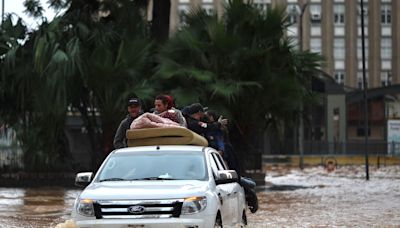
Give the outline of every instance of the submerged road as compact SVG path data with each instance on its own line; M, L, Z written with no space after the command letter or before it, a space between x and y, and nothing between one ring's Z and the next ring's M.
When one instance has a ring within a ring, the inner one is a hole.
M400 168L396 167L393 169L372 171L371 180L367 182L357 175L349 175L349 171L339 172L334 175L327 175L320 169L301 172L270 173L266 178L268 185L260 188L258 193L260 204L260 210L255 214L248 213L249 227L369 227L373 226L384 227L400 227ZM74 189L52 188L0 188L0 227L35 227L53 227L69 219L73 203L80 190Z

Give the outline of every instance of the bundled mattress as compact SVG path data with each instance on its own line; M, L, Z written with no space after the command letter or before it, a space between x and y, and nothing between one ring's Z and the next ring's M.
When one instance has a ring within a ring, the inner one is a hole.
M131 129L127 131L126 135L129 147L139 146L160 145L191 145L208 146L208 142L205 138L186 128L180 127L168 127L166 128L153 128L135 129Z

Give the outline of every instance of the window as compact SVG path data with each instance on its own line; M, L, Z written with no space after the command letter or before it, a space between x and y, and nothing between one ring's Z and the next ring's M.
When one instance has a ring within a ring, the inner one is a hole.
M345 59L345 39L343 38L335 38L334 41L334 58L337 59Z
M367 26L368 24L368 5L364 4L364 27L369 27ZM358 10L357 23L360 27L361 25L361 16L362 12L361 10L361 6L358 6Z
M345 8L344 4L335 4L333 8L334 12L334 24L337 25L344 25L345 21Z
M381 41L381 58L384 59L391 59L392 57L392 45L391 38L382 38Z
M345 61L343 60L335 60L334 63L334 69L339 70L337 69L344 70L345 68Z
M359 89L363 89L363 72L361 71L360 70L357 74L357 81L358 87ZM368 72L366 72L366 83L368 89Z
M390 37L392 35L391 26L381 26L381 35L384 36L388 36Z
M296 24L297 22L297 15L289 14L288 16L288 20L289 24Z
M160 151L145 151L147 152L123 153L115 154L107 159L99 174L99 179L102 180L117 178L123 180L161 178L167 178L185 180L205 180L207 177L207 171L204 154L189 151L185 152L178 151L176 152L166 152L160 153Z
M292 4L288 4L287 9L286 8L287 12L288 21L290 24L294 24L297 23L298 17L298 10L299 10L296 5Z
M299 41L297 37L291 37L290 39L291 43L297 51L298 49L299 51L300 46L299 45Z
M213 153L213 156L215 156L222 168L221 170L228 170L227 165L226 166L225 162L219 153Z
M392 75L391 71L385 71L381 72L381 85L384 86L390 86L392 81Z
M189 4L180 4L178 5L179 19L179 23L182 25L184 25L186 22L187 15L189 12L190 7Z
M358 62L358 69L361 70L362 70L363 66L363 62L361 58ZM368 71L369 66L368 63L368 59L366 59L365 62L365 67Z
M387 4L382 4L381 7L381 23L384 24L391 24L391 5Z
M336 71L334 74L335 81L339 84L343 85L344 84L345 76L345 72L343 71Z
M368 14L369 10L368 5L368 1L366 1L364 0L363 11L362 11L361 7L360 0L358 2L358 6L357 10L358 14L357 17L357 21L358 29L357 27L358 32L358 36L362 36L361 18L362 12L364 16L364 33L367 37L368 33L368 29L369 19Z
M313 52L317 53L321 53L321 49L322 45L321 42L321 38L311 38L310 41L310 51Z
M212 158L215 163L217 166L218 170L227 170L227 168L222 158L221 159L219 155L215 153L211 153Z
M312 26L311 26L310 30L311 36L321 36L321 26L319 25L314 25Z
M359 38L357 40L357 55L358 59L362 60L362 40L363 39ZM365 45L365 57L367 60L369 52L368 50L369 50L368 40L366 37L364 41Z
M267 11L267 10L269 6L270 1L264 0L254 0L253 3L254 6L259 9L263 11Z
M365 136L365 131L364 127L358 127L357 130L357 136L360 137ZM368 136L372 135L371 134L371 128L366 129L368 130Z
M391 70L392 61L390 60L382 60L381 63L381 69L386 70Z
M313 4L312 3L309 7L310 13L310 17L311 23L316 24L320 23L321 21L321 5Z
M214 5L211 3L212 4L208 3L203 3L202 8L208 15L210 15L214 14Z
M298 26L294 25L290 25L292 26L288 26L287 29L287 34L290 38L294 39L292 38L298 38Z

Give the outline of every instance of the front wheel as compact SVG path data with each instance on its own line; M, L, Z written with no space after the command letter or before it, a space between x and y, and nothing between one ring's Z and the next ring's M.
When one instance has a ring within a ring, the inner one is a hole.
M223 228L222 221L220 214L218 213L216 218L214 228Z

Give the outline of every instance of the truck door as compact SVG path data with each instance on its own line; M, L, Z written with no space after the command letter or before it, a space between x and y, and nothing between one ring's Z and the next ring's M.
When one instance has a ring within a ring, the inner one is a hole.
M222 209L221 214L222 220L225 225L231 226L238 222L238 210L237 208L238 204L236 199L237 197L237 192L236 185L234 185L238 183L227 183L225 184L221 184L217 185L217 189L219 192L221 198L222 196ZM217 170L227 170L227 166L224 164L222 159L218 153L214 152L213 152L210 159L215 166L216 166Z

